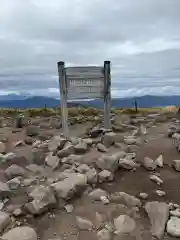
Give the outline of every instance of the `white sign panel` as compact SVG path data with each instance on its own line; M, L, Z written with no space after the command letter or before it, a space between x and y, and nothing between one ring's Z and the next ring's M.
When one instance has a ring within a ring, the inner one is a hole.
M98 98L102 98L104 94L104 79L103 68L101 67L68 67L70 68L66 68L66 72L67 90L67 98L70 99L79 99Z

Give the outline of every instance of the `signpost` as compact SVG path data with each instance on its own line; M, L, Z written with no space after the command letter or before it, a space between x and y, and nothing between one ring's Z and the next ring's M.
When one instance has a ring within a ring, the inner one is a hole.
M67 100L84 99L104 99L104 126L107 130L111 128L110 118L111 104L111 80L110 61L104 61L104 67L93 66L79 67L69 67L65 68L65 62L57 62L58 67L59 79L60 97L61 101L60 106L61 104L62 125L65 137L69 138L68 123L68 119Z

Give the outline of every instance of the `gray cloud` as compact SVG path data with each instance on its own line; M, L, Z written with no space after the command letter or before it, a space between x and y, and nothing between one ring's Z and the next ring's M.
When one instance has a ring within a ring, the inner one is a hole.
M2 0L0 11L0 81L1 89L0 94L13 92L26 93L55 96L59 95L58 91L57 62L61 60L65 61L67 65L84 65L88 64L102 65L104 60L111 60L112 64L112 95L116 97L149 94L179 94L180 90L179 78L180 74L180 17L179 13L180 5L180 0L128 0L124 1L114 0L93 0L70 0L64 1L55 0L51 1L39 0Z

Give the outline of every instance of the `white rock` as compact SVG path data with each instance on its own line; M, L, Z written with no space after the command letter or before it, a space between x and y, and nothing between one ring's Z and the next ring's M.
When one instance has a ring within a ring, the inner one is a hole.
M159 185L161 185L163 182L163 180L157 176L155 175L150 175L149 179L150 177L150 181L151 180L155 182Z
M148 194L146 193L140 193L139 195L139 199L140 198L144 200L148 198Z
M101 152L108 152L108 149L106 148L107 147L102 144L103 143L98 143L97 146L97 150Z
M117 192L113 194L111 194L111 196L110 200L114 202L119 202L128 206L136 207L136 206L140 207L141 205L141 201L137 198L126 193L122 192Z
M111 232L110 232L105 228L104 228L98 232L97 235L97 239L100 240L110 240L111 238Z
M29 227L23 226L25 227L17 227L10 230L1 237L2 239L3 240L17 240L15 239L20 240L37 240L38 238L36 233L35 230Z
M99 181L100 183L105 182L110 182L114 180L114 176L111 172L107 170L104 170L100 172L98 176L99 176Z
M172 162L172 166L176 171L180 172L180 160L173 160Z
M156 169L156 165L155 161L148 157L145 157L143 161L143 165L146 170L151 171L155 170Z
M67 205L64 207L67 213L72 213L74 208L73 209L73 205Z
M7 226L10 222L11 220L9 214L8 214L4 212L0 211L0 234L2 234L2 233Z
M155 160L156 166L161 167L163 167L163 156L161 155Z
M84 218L80 217L77 216L76 219L78 228L81 230L92 230L93 226L92 222Z
M135 229L136 228L136 224L134 220L127 215L120 215L118 218L114 219L114 223L115 229L116 229L115 234L119 235L128 234L132 233Z
M81 191L86 185L87 187L87 177L83 174L76 173L78 174L73 173L75 174L69 174L69 176L63 180L58 182L51 185L53 188L56 194L57 198L67 200L71 199L77 192L77 191Z
M124 169L129 170L131 170L140 166L132 160L131 160L124 158L125 159L120 159L119 162L119 166Z
M126 153L122 151L115 154L111 155L105 155L105 154L100 157L96 162L97 167L102 170L108 170L112 172L115 172L119 167L119 159L124 157L126 154Z
M160 190L156 190L156 194L161 197L166 195L166 193L165 192Z
M91 192L90 192L88 196L93 200L98 201L99 200L100 201L102 196L104 196L108 197L108 193L106 191L99 188L100 189L96 189Z
M169 216L169 208L168 204L167 204L163 202L149 202L145 204L145 209L148 214L152 227L151 226L152 235L159 239L163 239L162 238L164 234L165 227Z
M103 141L104 145L108 148L112 145L114 144L116 138L116 134L112 132L108 132L107 134L106 132L103 138Z
M170 213L171 216L179 217L180 219L180 209L174 209L176 210L171 210Z
M175 237L180 237L180 218L175 217L171 217L171 218L167 223L167 233L172 236Z
M45 159L45 163L53 169L56 169L59 165L60 160L57 156L53 156L53 152L50 152Z
M101 200L104 205L105 203L105 205L110 203L109 198L108 200L107 196L101 196L100 199Z
M22 179L22 177L17 177L15 178L14 178L7 182L8 185L10 189L14 190L18 188L19 187L20 187Z
M137 142L136 138L133 136L125 136L124 141L125 144L130 145L138 143Z
M26 204L26 207L31 214L37 215L41 214L45 212L52 206L56 203L56 200L52 190L50 189L52 188L42 186L38 186L28 195L33 198L33 201L29 203Z

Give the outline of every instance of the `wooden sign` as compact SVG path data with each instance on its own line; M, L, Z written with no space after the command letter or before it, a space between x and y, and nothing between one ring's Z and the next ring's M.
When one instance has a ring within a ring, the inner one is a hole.
M61 104L62 123L64 135L67 137L69 136L68 125L68 117L67 104L67 100L80 99L104 99L104 124L105 128L110 129L110 121L111 101L111 97L110 88L111 84L110 65L110 61L104 61L104 67L93 66L73 67L69 67L65 68L64 62L58 62L59 83Z
M90 67L72 67L66 68L67 88L67 96L69 100L74 99L80 99L103 98L104 80L103 68L101 67L92 66Z

